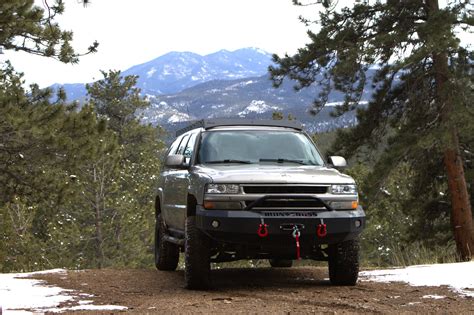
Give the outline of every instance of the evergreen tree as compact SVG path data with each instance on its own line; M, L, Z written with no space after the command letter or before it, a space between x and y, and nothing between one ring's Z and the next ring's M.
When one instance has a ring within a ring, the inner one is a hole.
M20 75L14 72L10 65L0 72L0 133L2 138L0 149L0 217L1 223L0 270L27 270L56 266L60 261L62 266L74 265L74 259L66 260L71 257L69 240L80 240L81 228L76 228L76 235L66 228L66 223L75 221L78 213L72 213L64 206L71 203L71 198L78 190L75 184L79 166L91 158L91 153L96 146L91 140L94 133L102 133L100 124L95 121L95 113L85 108L78 112L75 107L64 103L60 96L54 104L50 103L51 95L50 90L41 90L32 85L30 93L26 94L22 87L23 82ZM60 238L71 233L71 238Z
M87 86L89 103L96 109L98 117L107 121L107 127L116 137L118 149L115 154L99 155L99 160L92 160L89 169L81 171L84 175L88 174L88 182L96 184L89 186L92 190L85 194L88 198L95 214L96 259L99 267L113 263L117 265L142 265L146 263L148 247L152 234L153 212L154 180L159 172L160 165L158 152L163 148L163 144L159 139L161 135L160 129L140 124L137 112L150 104L140 94L140 90L135 87L137 76L128 76L122 77L120 71L103 72L104 79ZM104 234L108 235L105 242Z
M99 140L105 140L107 148L118 147L114 132L106 130L102 120L97 120L94 110L87 106L78 111L75 104L66 104L64 91L60 90L55 98L49 89L39 89L37 85L30 86L30 91L25 91L22 75L16 72L7 61L0 69L0 252L0 271L31 270L57 266L73 267L88 266L89 262L83 260L83 253L88 247L88 242L97 240L86 233L89 227L85 203L78 203L84 193L84 186L78 175L86 162L107 153ZM2 49L20 51L58 59L67 63L77 63L79 55L71 48L72 33L61 30L54 18L64 11L63 1L57 1L52 5L44 0L44 9L35 6L32 0L13 0L0 3L0 45ZM98 46L95 42L86 53L94 52Z
M466 47L462 47L456 33L458 29L468 29L474 26L474 20L469 10L469 3L465 1L453 1L443 8L439 7L437 0L400 1L388 0L356 4L351 8L336 9L330 1L323 1L324 8L317 21L320 27L317 33L308 30L310 42L294 56L274 57L276 65L269 68L275 86L280 86L285 77L297 80L296 89L304 88L316 82L324 88L313 104L316 112L323 107L332 88L344 92L346 96L344 104L336 109L336 115L356 108L367 82L366 74L369 67L376 64L379 68L372 83L375 90L373 97L367 108L358 108L358 127L340 133L336 149L350 155L362 148L377 148L382 143L387 147L375 166L374 174L383 178L387 170L404 161L408 162L418 179L429 180L435 175L428 166L439 165L439 160L444 162L451 201L451 223L460 259L469 260L474 254L474 240L471 205L467 188L459 139L472 127L472 52ZM429 182L420 181L421 189L432 188ZM313 21L302 19L308 26ZM294 0L295 5L303 5L300 1Z
M123 133L128 123L136 120L135 112L148 106L149 104L140 94L140 89L135 87L137 82L138 76L130 76L122 77L120 71L110 71L108 72L102 71L104 78L92 84L87 84L86 87L90 103L94 106L97 112L108 120L109 127L119 135L119 142L124 143Z
M45 9L34 5L34 0L7 0L0 3L0 10L1 14L0 23L0 46L7 50L22 51L32 54L55 58L66 63L77 63L80 55L75 52L71 45L73 35L71 31L63 31L55 21L56 15L61 15L64 11L64 4L62 0L56 0L52 5L47 1L42 1L45 5ZM98 42L94 42L87 50L86 54L95 52L98 46Z

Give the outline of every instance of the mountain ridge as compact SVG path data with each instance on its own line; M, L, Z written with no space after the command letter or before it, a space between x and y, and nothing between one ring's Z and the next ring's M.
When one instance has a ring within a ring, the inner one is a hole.
M204 82L215 80L229 80L253 76L257 76L265 74L271 62L271 54L260 49L251 47L238 49L233 51L223 50L204 55L186 51L182 52L174 51L170 52L148 61L131 67L121 72L123 76L130 75L138 75L137 87L141 89L144 95L171 94ZM86 96L85 84L76 83L61 84L57 83L50 86L55 90L60 87L64 88L69 100L75 100L84 101Z
M258 48L250 47L231 51L223 49L206 55L201 55L191 52L181 52L173 51L138 65L133 66L122 72L122 76L131 75L138 75L137 85L142 91L143 95L150 101L150 107L139 113L143 122L162 126L166 129L172 130L180 126L186 121L200 119L225 117L230 118L271 118L274 111L282 112L285 116L290 114L304 123L309 132L318 132L351 126L357 123L354 111L337 118L331 117L332 106L324 107L315 117L307 112L320 91L320 86L313 85L299 91L295 91L293 82L287 80L277 89L273 87L268 72L268 66L272 63L270 54ZM54 89L63 86L69 99L84 101L86 96L85 84L53 85ZM338 92L333 92L329 95L328 104L341 104L345 97ZM362 100L366 103L372 91L368 86Z
M316 116L309 113L313 100L319 94L320 88L314 85L296 92L293 87L294 83L286 80L280 88L274 88L268 75L232 80L219 80L202 83L174 94L158 95L147 95L151 105L139 114L145 123L162 126L166 129L172 131L180 128L188 121L204 119L219 118L271 119L273 112L277 111L282 113L285 117L290 114L303 123L307 132L323 132L339 128L346 128L357 123L354 110L339 117L332 117L331 113L336 105L342 104L344 100L344 94L337 92L332 92L329 97L328 105L322 109ZM365 106L371 92L367 91L359 105Z

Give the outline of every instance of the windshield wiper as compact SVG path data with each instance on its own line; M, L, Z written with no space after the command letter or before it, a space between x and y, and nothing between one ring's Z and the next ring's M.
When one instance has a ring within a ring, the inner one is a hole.
M211 164L228 163L235 163L246 164L250 164L253 162L249 161L243 160L227 159L223 159L225 160L221 160L207 161L203 163L206 164Z
M263 158L263 159L258 160L261 162L274 162L281 163L288 162L295 163L303 165L309 165L301 160L287 159L282 158L274 159Z

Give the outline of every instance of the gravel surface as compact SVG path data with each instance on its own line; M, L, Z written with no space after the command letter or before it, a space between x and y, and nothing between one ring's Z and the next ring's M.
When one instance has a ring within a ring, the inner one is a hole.
M461 296L444 287L413 287L403 283L379 283L361 280L355 287L341 287L331 286L328 280L327 268L315 267L298 267L277 269L267 268L245 269L227 269L213 270L212 274L214 289L207 291L189 291L184 288L183 271L163 272L154 270L114 269L69 271L64 275L52 274L34 275L35 279L46 280L49 284L75 290L79 294L91 294L95 305L122 305L128 308L125 312L178 314L189 313L246 313L274 313L279 314L302 313L454 313L474 314L474 299ZM61 307L74 307L78 302L65 302ZM109 314L123 311L109 311L102 312ZM89 311L78 311L85 313Z

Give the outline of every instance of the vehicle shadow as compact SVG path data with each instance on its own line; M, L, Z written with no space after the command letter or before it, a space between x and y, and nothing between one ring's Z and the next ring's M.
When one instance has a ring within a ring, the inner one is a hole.
M318 286L322 287L329 286L330 284L326 270L309 268L226 268L224 269L212 270L211 274L213 287L218 288L220 290L227 289L268 288L272 289L276 288L310 287Z

